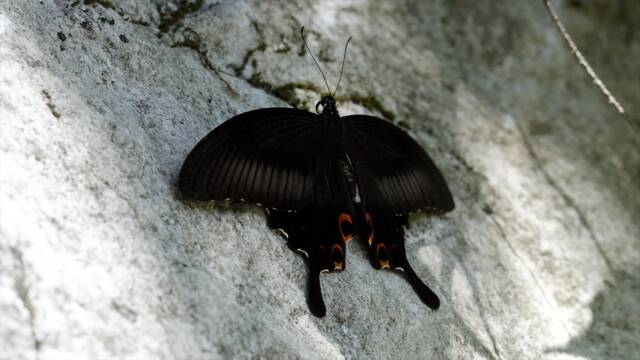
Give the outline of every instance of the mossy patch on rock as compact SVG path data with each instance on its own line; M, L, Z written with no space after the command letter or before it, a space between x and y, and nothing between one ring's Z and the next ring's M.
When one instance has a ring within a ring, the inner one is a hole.
M161 19L158 27L161 32L166 32L172 27L178 23L189 14L196 12L200 10L204 4L204 0L197 0L193 1L185 0L180 0L177 5L177 10L169 12L163 11L159 11Z

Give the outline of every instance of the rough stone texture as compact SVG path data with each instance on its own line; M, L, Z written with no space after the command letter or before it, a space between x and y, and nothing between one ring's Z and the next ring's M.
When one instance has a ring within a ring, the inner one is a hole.
M640 359L640 157L639 136L606 102L569 53L539 1L308 1L179 1L147 0L25 1L0 1L0 359L147 358L182 359L248 357L354 358L545 359ZM385 116L409 131L430 153L448 179L458 205L454 212L436 219L414 214L407 237L408 254L417 271L441 296L444 305L435 313L422 304L400 276L372 270L360 246L350 246L347 271L322 277L328 316L317 320L307 311L303 260L288 250L281 238L267 230L261 210L186 203L176 198L175 179L185 155L202 136L231 115L257 108L290 104L311 109L324 86L309 57L303 54L298 34L301 24L308 28L308 38L334 84L345 38L354 37L339 97L342 114L362 112ZM633 117L640 114L640 4L636 1L554 1L578 44Z

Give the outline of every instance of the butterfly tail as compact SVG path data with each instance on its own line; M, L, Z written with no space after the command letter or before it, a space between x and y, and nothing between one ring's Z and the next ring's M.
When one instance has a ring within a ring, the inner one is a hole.
M438 297L417 275L406 259L401 267L404 274L406 278L416 293L425 305L434 310L438 309L440 305L440 301Z
M321 272L340 271L345 268L345 243L338 229L338 216L334 210L321 206L311 204L299 211L289 212L267 209L268 224L271 228L279 230L287 240L288 247L306 258L309 272L308 287L308 303L311 313L319 318L327 314L320 283L320 276Z
M308 300L308 304L311 312L314 316L319 317L324 317L326 314L326 307L323 298L320 283L320 275L321 271L318 265L317 259L312 258L308 259L309 269L308 291L309 293Z
M389 213L374 212L365 214L370 227L369 239L368 244L370 257L373 267L377 269L388 268L398 270L403 272L405 277L421 300L430 308L435 310L439 308L440 302L438 297L417 275L407 260L404 241L404 227L407 223L407 219L406 215L393 215Z
M428 287L417 275L407 259L404 243L404 231L402 231L402 239L392 246L392 251L391 256L393 264L393 268L403 272L405 277L416 293L425 305L434 310L438 309L440 305L440 301L438 297L431 288Z

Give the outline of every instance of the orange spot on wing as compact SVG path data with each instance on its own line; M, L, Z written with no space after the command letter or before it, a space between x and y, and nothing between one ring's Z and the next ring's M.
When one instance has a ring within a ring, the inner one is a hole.
M376 247L376 252L378 256L378 263L381 269L385 269L390 268L390 265L388 255L386 252L386 247L384 243L379 243ZM381 252L385 253L385 257L384 259L380 259Z
M340 255L341 259L344 259L344 251L340 244L334 244L331 249L331 251L332 255L336 253L336 252L340 253ZM334 267L333 271L339 270L343 270L344 268L344 260L335 260L333 262Z
M375 238L375 237L372 220L370 215L367 211L367 213L365 213L365 218L368 224L369 228L368 244L371 246L372 245Z
M353 239L353 234L345 234L343 231L343 223L346 222L352 225L353 223L352 219L350 215L345 213L341 213L338 217L338 224L340 232L342 238L345 243Z
M336 251L341 252L339 253L344 254L342 248L339 244L334 244L333 246L332 244L331 252L334 253Z

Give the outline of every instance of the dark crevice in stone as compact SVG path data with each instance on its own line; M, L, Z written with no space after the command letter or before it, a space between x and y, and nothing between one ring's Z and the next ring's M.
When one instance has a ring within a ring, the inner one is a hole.
M52 98L48 91L43 89L41 92L45 100L45 102L50 112L54 117L59 119L61 117L61 113L53 102Z
M103 7L114 10L117 10L117 7L109 0L85 0L84 3L85 5L90 6L96 4L97 4ZM78 1L71 5L76 5L80 2Z
M304 105L301 99L296 96L296 89L311 91L320 93L320 89L313 84L304 82L296 83L289 83L279 86L275 86L263 80L261 73L254 73L250 78L245 80L254 87L261 89L285 102L295 108L303 109Z
M232 95L237 95L237 92L233 88L222 76L220 72L211 62L207 54L202 45L201 36L194 30L186 26L182 31L183 40L170 45L172 48L181 47L190 49L194 51L205 68L215 73L218 78L223 82Z
M243 76L244 71L257 51L266 51L267 43L264 39L264 34L258 22L252 21L252 25L259 37L259 41L257 46L247 51L240 65L230 66L238 77L242 78L254 87L262 89L292 106L299 109L304 105L302 100L296 96L296 89L307 90L322 94L321 90L315 85L305 82L288 83L280 86L275 86L264 81L260 73L255 73L248 78ZM232 94L238 94L223 77L220 72L210 61L202 44L201 36L189 26L181 30L183 39L172 44L171 47L183 47L195 51L204 67L213 72L222 81ZM181 21L190 14L199 11L204 4L204 0L181 0L176 10L169 12L158 9L161 19L158 29L160 33L159 36L181 26ZM337 101L348 101L362 106L370 110L378 112L385 118L391 121L395 120L396 114L389 110L373 95L353 94L353 95L337 97ZM115 11L130 22L133 17L118 8L109 0L84 0L85 5L98 5ZM76 1L72 6L78 5L81 1ZM146 21L143 25L149 25Z
M259 51L264 52L267 48L267 43L264 38L264 34L258 22L252 21L251 23L258 36L258 45L248 50L243 57L242 63L238 65L230 65L237 77L242 78L255 88L261 89L293 107L302 109L304 105L303 101L296 96L296 89L311 91L321 94L321 90L316 86L307 82L293 82L278 86L276 86L264 80L260 72L255 72L248 78L244 77L244 73L247 66L251 61L255 53Z
M254 20L251 24L258 36L258 45L255 47L248 50L243 57L243 62L239 65L230 65L230 66L238 77L243 78L244 71L246 67L249 63L254 54L258 51L264 52L267 48L267 44L264 39L264 35L258 22Z
M180 22L187 16L192 13L198 12L204 4L204 0L197 0L193 1L187 0L180 0L175 11L167 12L167 11L158 10L160 15L160 23L158 27L160 32L165 33Z
M182 30L183 40L175 43L171 45L172 48L179 47L188 48L195 51L204 67L209 70L215 73L217 77L221 80L233 95L237 95L237 93L231 86L222 76L219 70L212 64L207 55L206 51L202 50L200 35L192 29L188 27ZM178 9L170 14L159 10L161 21L158 28L160 34L168 32L170 28L177 27L188 14L199 11L205 0L198 0L194 2L183 0L178 7ZM147 22L142 20L137 20L131 15L116 7L111 1L105 0L85 0L84 5L99 5L105 8L116 11L124 20L129 21L135 24L146 26L151 25ZM125 43L129 41L124 35L121 35L119 39ZM77 5L80 1L72 4L72 6Z
M36 309L34 304L31 300L29 288L27 286L25 277L27 272L22 253L19 249L12 247L10 250L18 265L15 278L14 288L23 306L27 311L29 318L29 324L33 341L34 350L37 358L40 350L42 342L37 335L35 326L36 316Z
M304 109L305 103L296 95L296 90L312 91L322 96L324 93L320 87L308 82L292 82L277 86L270 84L264 80L260 72L253 74L250 78L245 79L248 83L255 87L263 90L285 102L295 108ZM374 97L370 95L365 96L358 94L336 97L336 101L341 102L351 102L362 106L372 111L376 111L389 120L395 120L395 114L389 111Z
M370 110L376 111L382 115L386 119L391 121L395 120L396 116L393 112L389 110L375 97L371 95L354 94L346 96L340 96L336 97L336 101L349 101L353 103L358 104Z
M136 322L138 317L138 315L134 310L127 306L123 304L119 303L114 300L111 303L111 307L123 317L129 321L132 322Z
M239 65L232 65L230 66L234 71L237 76L242 77L244 70L248 64L251 58L256 51L265 51L267 47L266 43L261 41L258 46L249 50L244 56L243 58L243 62Z
M281 39L281 44L279 44L277 48L274 51L279 54L285 54L289 53L292 49L292 48L285 40L283 35Z
M95 6L97 5L114 11L120 15L123 19L134 24L144 26L150 26L150 23L140 18L138 18L133 15L128 13L114 5L110 0L84 0L84 2L80 1L76 1L71 4L72 8L82 3L87 6ZM111 26L114 24L110 22Z

